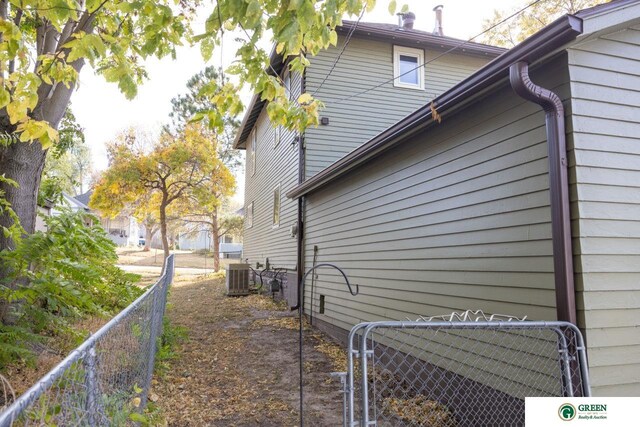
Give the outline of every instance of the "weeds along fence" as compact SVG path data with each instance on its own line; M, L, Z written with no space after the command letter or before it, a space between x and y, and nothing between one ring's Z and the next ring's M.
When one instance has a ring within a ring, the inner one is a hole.
M27 391L0 415L0 427L21 426L77 426L130 425L143 420L142 411L146 405L154 366L157 339L161 336L168 289L174 277L174 259L172 254L167 260L161 278L135 301L69 354L65 359Z
M444 427L487 425L524 425L524 397L550 396L565 397L591 396L584 341L579 330L571 323L529 321L506 317L488 317L478 311L440 317L407 321L371 322L355 325L349 336L348 371L342 379L345 396L344 408L345 426L419 426L428 425Z

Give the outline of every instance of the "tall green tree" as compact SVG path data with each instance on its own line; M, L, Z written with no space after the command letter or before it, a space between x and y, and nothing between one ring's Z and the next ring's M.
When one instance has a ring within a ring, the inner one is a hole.
M59 142L52 147L51 152L47 157L45 163L42 186L47 187L57 186L60 191L64 191L72 195L78 195L85 192L85 185L92 172L91 150L86 144L84 130L77 122L70 108L68 108L60 124L59 137Z
M521 42L564 14L573 14L580 10L607 2L611 0L543 0L533 5L520 14L495 28L489 29L532 1L521 1L511 9L505 10L494 10L491 18L485 20L483 24L483 30L491 29L483 37L484 43L510 48Z
M230 169L237 169L241 163L240 152L232 147L235 136L240 124L237 116L229 114L222 115L222 126L217 127L212 125L209 121L206 113L215 107L205 92L210 85L224 86L228 81L221 69L210 66L193 76L187 81L187 92L171 99L170 123L164 129L171 133L183 131L187 124L195 117L202 117L203 122L211 129L215 129L212 136L218 140L218 154L220 158Z

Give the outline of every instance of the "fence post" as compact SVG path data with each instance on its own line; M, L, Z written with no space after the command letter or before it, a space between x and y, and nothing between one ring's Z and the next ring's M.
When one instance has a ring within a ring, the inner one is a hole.
M174 275L174 255L170 255L170 256L167 260L167 262L164 274L165 275L164 280L161 315L160 324L160 328L159 330L160 336L163 332L163 324L162 320L165 314L169 288L173 281Z
M369 426L368 387L368 380L367 376L368 366L368 362L367 358L370 352L367 349L367 336L369 332L369 328L365 328L362 334L361 340L360 351L362 375L362 391L361 389L362 397L362 414L361 425L365 427Z
M85 367L86 371L85 378L85 386L87 391L86 404L87 417L89 426L94 426L98 425L99 415L98 406L99 392L97 382L96 362L97 360L95 348L93 345L86 353L85 360Z

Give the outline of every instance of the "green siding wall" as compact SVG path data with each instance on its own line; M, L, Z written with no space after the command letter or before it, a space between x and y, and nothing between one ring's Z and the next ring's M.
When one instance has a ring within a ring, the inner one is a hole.
M326 105L320 116L330 118L330 124L309 129L305 137L307 159L305 167L306 178L311 177L343 156L462 80L488 62L491 58L449 54L424 67L425 90L419 90L395 87L392 82L385 82L393 77L393 43L363 39L353 37L349 43L331 75L316 94ZM334 63L343 43L342 38L337 47L329 49L312 58L306 77L306 90L314 94ZM341 102L343 98L353 95L379 84L383 84L376 89L347 101ZM425 57L426 63L442 52L426 48Z
M574 223L574 240L576 259L576 285L580 294L578 301L579 319L586 331L594 395L640 396L640 81L640 25L610 34L604 35L569 49L569 64L571 81L574 160L575 169L572 179L577 184L573 191L572 198L576 219Z
M305 171L309 177L427 102L427 100L449 88L485 63L490 59L452 54L429 65L425 70L426 82L426 91L396 88L391 83L345 106L332 104L335 99L389 78L393 77L392 44L353 38L331 76L317 95L328 105L322 116L330 116L330 125L311 129L305 134L306 153ZM285 194L298 183L298 146L293 141L294 133L284 131L282 140L277 148L273 148L274 130L271 126L264 108L256 124L258 134L256 172L252 177L248 161L245 180L245 207L254 202L254 226L244 230L244 255L252 265L257 261L263 263L267 256L272 264L293 269L296 264L296 239L291 237L289 229L297 220L297 202L287 199ZM332 48L311 59L312 65L307 71L306 90L313 93L335 59L339 48ZM282 212L279 228L272 228L273 188L281 183ZM292 81L292 98L297 98L301 92L302 78L295 75ZM425 60L432 58L438 52L426 51ZM248 139L246 154L249 160L251 143ZM381 109L378 103L386 101Z
M548 165L544 115L540 108L517 97L509 87L501 87L485 100L452 116L445 117L443 122L307 198L306 245L306 267L312 266L313 245L319 246L318 262L334 262L345 269L354 283L360 284L361 294L352 298L337 276L328 270L320 272L314 291L314 316L346 330L359 321L414 318L420 315L440 315L456 310L481 309L488 313L498 313L550 320L556 319L548 183ZM547 67L543 77L532 72L534 81L552 88L566 99L569 92L565 60L557 59ZM319 295L325 295L325 315L317 313ZM308 291L304 297L310 307Z
M255 127L258 137L256 155L256 173L252 175L249 159L251 144L248 140L246 153L245 208L252 202L254 203L254 212L253 227L247 228L245 223L243 246L244 256L253 266L258 261L263 264L268 257L271 265L293 269L296 265L296 239L290 236L290 226L297 222L297 201L289 199L284 195L298 184L298 144L294 141L296 134L283 129L281 139L278 145L274 147L275 130L271 125L265 109L260 114ZM280 183L281 204L280 223L278 227L273 227L273 190ZM300 96L302 77L293 74L291 88L293 96Z

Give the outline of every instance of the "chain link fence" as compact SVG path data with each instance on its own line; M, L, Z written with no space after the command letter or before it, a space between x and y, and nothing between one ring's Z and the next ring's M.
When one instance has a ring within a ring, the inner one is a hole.
M172 254L166 261L164 270L160 279L135 301L84 342L0 415L0 427L19 426L125 426L140 421L150 388L154 365L157 339L161 336L168 289L173 280L174 270L174 259Z
M443 427L489 425L524 425L524 397L551 396L591 396L584 343L580 330L568 322L541 322L521 320L505 316L489 317L480 312L467 312L448 316L408 321L370 322L356 325L349 334L348 355L348 373L343 377L345 398L345 426L434 426Z

